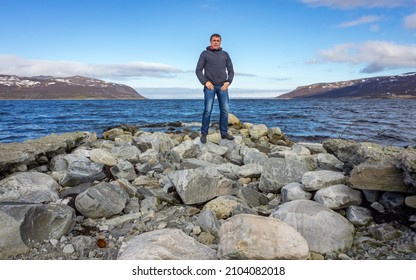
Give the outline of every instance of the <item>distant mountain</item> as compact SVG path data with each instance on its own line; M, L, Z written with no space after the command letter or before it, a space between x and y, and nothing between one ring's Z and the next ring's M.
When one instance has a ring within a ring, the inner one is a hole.
M0 75L0 99L146 99L132 88L122 84L111 83L89 77L77 76L61 78L48 76L23 77L12 75Z
M275 97L278 99L291 99L314 98L354 98L358 99L377 98L416 98L416 72L393 76L384 76L361 79L337 82L329 83L321 83L298 87L294 91Z

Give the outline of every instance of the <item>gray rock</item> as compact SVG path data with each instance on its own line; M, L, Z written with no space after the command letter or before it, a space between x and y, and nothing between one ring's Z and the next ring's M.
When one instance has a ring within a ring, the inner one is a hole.
M254 211L252 210L246 205L241 201L234 196L227 195L225 196L220 196L215 198L204 205L203 210L213 210L216 215L217 219L226 219L233 215L244 213L248 213L252 214Z
M326 153L320 153L318 154L317 155L317 164L319 169L326 170L340 171L343 170L344 163L342 162L333 155Z
M291 149L296 155L300 156L304 156L311 155L311 151L307 148L302 145L298 144L294 144L291 148Z
M269 198L255 189L248 187L240 187L236 197L238 197L247 203L252 207L257 207L263 205L267 205L269 202Z
M0 202L4 201L13 202L41 203L44 202L53 202L59 199L58 192L59 185L50 175L37 172L19 172L11 175L0 181Z
M208 232L214 236L217 237L219 236L220 223L219 222L214 211L212 210L204 210L199 214L198 214L196 219L195 224L199 226L203 231Z
M385 223L381 224L376 224L370 225L368 229L370 234L376 239L379 240L389 240L394 238L398 236L400 234L399 233L394 227L389 224Z
M361 206L352 205L347 208L346 216L349 221L354 225L357 226L361 226L368 225L372 220L371 212L370 210L366 208Z
M333 139L330 139L323 141L323 147L330 153L336 156L340 160L345 163L349 163L353 165L358 165L365 162L377 164L378 163L393 163L397 161L398 156L401 152L401 148L397 147L384 147L380 145L373 143L361 142L357 142L350 140Z
M135 137L133 138L134 140L141 150L141 151L145 151L149 149L153 149L157 151L158 153L160 152L164 152L168 151L174 147L174 143L173 141L167 134L159 132L156 132L152 133L144 133L139 136L140 137Z
M93 218L100 218L104 217L108 218L113 216L121 212L125 208L128 198L128 194L124 190L117 186L113 184L104 182L97 185L88 189L84 192L80 194L76 197L75 204L76 209L82 214L86 217Z
M359 205L362 203L362 199L361 192L353 189L347 186L342 184L337 184L339 185L334 185L318 190L313 199L322 205L335 210L346 208L351 205Z
M104 179L106 177L103 171L104 164L100 164L94 163L87 158L83 156L69 154L67 155L60 155L53 158L51 162L51 168L52 174L58 181L62 185L71 187L79 185L83 183L91 182Z
M258 124L251 126L249 129L249 134L252 139L257 140L261 137L264 136L266 136L268 132L268 129L266 125L264 124Z
M281 192L282 198L282 202L286 202L294 200L298 200L302 199L307 200L311 199L313 195L310 192L304 191L302 184L296 182L294 183L290 183L281 188Z
M260 164L256 163L252 163L250 164L246 164L240 167L237 171L237 175L241 178L259 178L261 175L263 171L263 167Z
M119 260L211 260L216 259L216 251L199 242L187 235L182 231L178 229L162 229L138 235L122 245L119 251L117 258Z
M298 144L303 146L309 149L312 154L327 153L325 149L321 143L315 143L299 142Z
M73 246L76 252L77 252L81 255L79 256L88 256L88 253L94 249L96 245L96 239L90 236L80 235L81 236L76 236L72 239L71 243Z
M254 148L242 147L240 151L240 153L243 157L243 162L244 164L257 163L261 165L264 165L268 160L268 156Z
M405 184L409 186L413 186L412 191L416 193L416 149L415 149L410 148L406 149L402 152L401 157L398 164L396 166L404 171L404 180Z
M279 193L282 187L289 183L296 182L300 182L304 173L307 172L307 167L302 162L295 160L288 160L277 158L270 158L264 165L263 172L260 178L259 187L260 190L267 193Z
M133 164L126 160L120 160L117 164L111 167L110 170L111 174L117 179L125 179L129 181L133 181L137 176Z
M136 146L128 145L123 145L125 146L115 147L111 150L111 153L115 155L119 158L126 160L133 164L137 164L139 161L139 157L141 153L141 152Z
M37 166L39 157L46 155L47 158L51 158L56 155L68 152L76 147L88 137L88 133L82 132L71 132L73 133L53 134L38 139L30 140L20 143L10 143L0 144L0 173L6 174L12 168L22 165L32 165Z
M309 255L308 243L302 235L289 225L279 220L267 217L245 214L241 214L232 217L223 223L220 230L220 241L218 249L218 257L221 259L232 259L271 260L284 259L288 260L303 259L307 259Z
M115 156L108 152L104 150L100 149L94 149L90 151L90 157L91 161L96 162L94 163L101 164L111 166L113 166L117 164L117 159Z
M392 209L399 208L403 206L404 206L405 196L404 194L396 192L384 192L381 196L379 200L380 203L387 209Z
M48 205L39 205L31 207L26 214L24 219L20 227L20 234L23 242L29 246L51 239L59 239L63 236L68 234L73 228L75 224L75 213L74 209L68 206L60 204L50 204Z
M26 252L30 249L23 241L20 235L20 226L23 219L17 219L7 213L0 210L0 259L7 259ZM28 210L26 208L25 212Z
M325 253L341 251L350 249L353 243L353 239L355 230L354 226L344 217L330 209L314 201L308 200L295 200L280 205L270 216L281 220L290 225L302 235L307 240L310 251L325 254Z
M370 190L362 190L362 193L367 201L371 203L378 201L379 197L381 196L381 192L380 191Z
M168 174L168 177L173 184L180 197L185 204L197 204L205 202L217 196L231 191L233 187L233 183L225 178L214 168L208 166L206 167L201 167L196 169L175 171Z
M226 140L228 141L221 141L219 145L224 146L228 148L227 152L224 154L224 158L228 160L231 163L237 165L242 165L243 163L243 156L244 155L240 154L241 146L242 145L240 145L234 141L230 141Z
M405 205L412 208L416 208L416 195L412 195L414 196L407 196L405 199Z
M334 171L326 170L319 170L317 171L313 171L305 172L302 177L301 181L303 185L304 190L309 191L314 191L333 185L339 184L343 184L347 181L343 173Z
M403 171L397 169L395 165L388 163L383 164L381 163L363 163L354 167L349 177L348 181L354 188L368 190L390 191L393 192L412 192L412 187L407 186L404 182Z

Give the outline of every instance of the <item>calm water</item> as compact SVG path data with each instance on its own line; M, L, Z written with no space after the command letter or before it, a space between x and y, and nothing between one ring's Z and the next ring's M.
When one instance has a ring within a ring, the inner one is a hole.
M264 123L269 127L280 127L285 135L290 139L296 141L303 141L320 142L324 139L338 137L363 141L371 141L386 145L409 146L416 146L416 100L286 100L264 99L244 100L236 99L230 101L230 111L238 117L241 121L256 124ZM144 130L154 130L167 131L168 127L162 124L177 121L189 124L189 128L198 131L200 124L203 104L203 100L120 100L98 101L94 100L82 101L12 101L0 100L0 142L18 142L44 136L48 134L76 131L80 130L101 133L106 128L120 124L130 124L139 126ZM216 100L212 118L212 122L218 122L218 106ZM161 124L154 127L145 127L151 124Z

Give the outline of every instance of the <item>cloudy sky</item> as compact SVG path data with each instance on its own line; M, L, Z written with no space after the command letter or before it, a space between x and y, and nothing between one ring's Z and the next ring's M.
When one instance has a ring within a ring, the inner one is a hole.
M264 0L252 1L230 0L120 0L1 0L0 7L0 74L31 76L39 75L66 76L81 75L129 85L148 98L202 98L202 88L195 75L195 66L201 52L208 44L211 33L220 33L223 38L222 46L232 58L236 75L230 90L230 98L268 98L290 91L301 85L398 74L416 70L416 0Z

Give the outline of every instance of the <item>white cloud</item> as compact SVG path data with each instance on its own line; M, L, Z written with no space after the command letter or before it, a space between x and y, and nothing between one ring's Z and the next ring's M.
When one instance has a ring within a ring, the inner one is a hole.
M408 16L407 15L404 19L404 26L407 28L412 29L416 29L416 13L413 14Z
M416 45L400 45L395 43L383 41L370 41L360 44L348 43L334 46L332 49L324 50L318 54L320 62L332 62L356 64L363 64L366 66L360 71L364 73L371 73L378 72L390 69L407 68L416 68Z
M416 0L300 0L305 4L313 6L324 6L332 8L348 9L355 8L364 7L368 8L385 7L387 8L405 6L411 6L415 4Z
M367 15L369 16L363 16L357 19L339 24L338 27L344 28L356 26L364 24L372 23L380 20L381 17L372 15Z
M131 62L123 64L90 64L81 62L71 61L34 60L12 55L0 55L0 73L3 74L26 76L49 75L58 77L62 77L78 75L93 77L119 78L136 77L172 77L179 73L184 71L169 65L158 63L136 62Z

